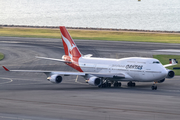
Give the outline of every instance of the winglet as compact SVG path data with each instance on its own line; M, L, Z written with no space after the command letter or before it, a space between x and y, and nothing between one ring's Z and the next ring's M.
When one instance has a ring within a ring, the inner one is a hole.
M5 67L5 66L1 66L5 69L4 70L8 71L10 70Z

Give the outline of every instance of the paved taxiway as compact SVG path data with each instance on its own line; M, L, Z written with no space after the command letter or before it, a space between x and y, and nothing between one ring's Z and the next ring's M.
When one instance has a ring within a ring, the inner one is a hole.
M158 84L158 90L152 92L151 87L152 83L137 83L137 86L132 88L126 86L126 83L123 82L121 88L99 88L87 85L82 77L79 77L77 82L75 82L76 76L63 77L64 79L61 84L53 84L46 80L46 76L44 74L36 73L9 73L0 68L0 120L93 120L115 120L119 119L132 120L138 119L139 120L165 120L163 119L179 120L180 116L180 77L176 77L172 79L168 80L161 84ZM59 62L37 59L34 56L38 56L60 58L64 53L62 43L60 39L23 38L15 37L0 37L0 52L5 53L5 59L0 62L1 65L5 65L10 69L21 69L44 70L53 70L74 71L73 69ZM164 49L180 50L180 44L145 43L129 42L104 41L74 40L82 53L83 54L92 54L97 57L118 58L135 56L140 57L152 57L153 54L175 54L180 55L180 52L160 51Z

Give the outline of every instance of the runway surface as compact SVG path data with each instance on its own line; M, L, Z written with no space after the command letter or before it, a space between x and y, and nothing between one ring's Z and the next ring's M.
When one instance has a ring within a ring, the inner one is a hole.
M94 120L151 120L179 120L180 116L180 77L177 76L172 79L167 79L164 83L158 84L158 90L154 91L150 90L153 83L136 83L137 87L127 87L125 82L122 82L122 87L118 88L99 88L87 85L82 77L78 77L78 81L75 83L76 76L64 76L62 84L53 84L46 80L46 76L44 74L36 73L13 73L4 71L2 67L0 69L0 120ZM0 37L0 52L5 53L5 60L0 61L0 65L4 65L10 69L19 69L42 70L51 70L76 71L62 63L53 61L37 59L35 56L39 56L57 58L61 58L64 52L61 39L30 38L8 37ZM100 41L84 40L74 40L82 53L83 54L92 54L96 57L116 58L131 57L152 57L153 54L173 54L180 55L180 44L147 43L135 42Z

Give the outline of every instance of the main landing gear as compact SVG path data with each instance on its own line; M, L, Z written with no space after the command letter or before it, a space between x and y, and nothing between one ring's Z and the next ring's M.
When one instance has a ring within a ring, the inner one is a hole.
M135 87L135 83L134 83L131 81L127 83L127 86L130 87Z
M111 83L107 83L109 82L105 83L104 83L98 86L100 88L107 88L111 87Z
M116 87L121 87L121 82L116 82L118 81L114 82L113 86Z
M112 81L110 82L107 80L103 80L101 85L97 86L100 88L110 88L112 86L118 88L116 87L121 87L121 82L116 81Z
M156 82L155 81L151 88L153 90L157 90Z

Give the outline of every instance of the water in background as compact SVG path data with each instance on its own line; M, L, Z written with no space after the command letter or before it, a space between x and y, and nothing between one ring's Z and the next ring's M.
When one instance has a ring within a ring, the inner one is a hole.
M59 26L61 25L71 27L83 27L106 28L112 28L131 29L154 30L176 31L180 31L180 0L142 0L139 3L138 0L0 0L0 24L15 25L53 26Z

